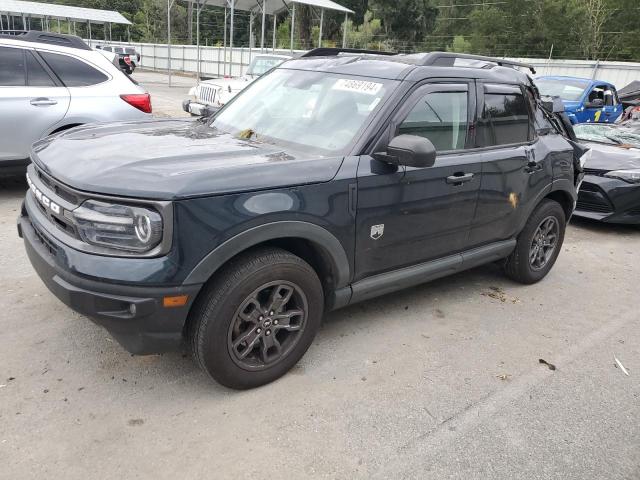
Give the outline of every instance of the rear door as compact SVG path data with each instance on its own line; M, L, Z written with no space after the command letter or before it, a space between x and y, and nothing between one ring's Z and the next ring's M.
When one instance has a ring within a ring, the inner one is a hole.
M478 82L478 105L477 150L483 152L482 173L477 209L471 232L470 243L475 246L512 238L517 232L527 205L536 200L539 193L548 186L553 175L552 159L547 155L544 148L538 148L533 118L533 106L519 85L493 84Z
M480 156L466 151L471 123L475 110L475 91L473 82L448 82L439 84L428 84L417 88L402 105L380 137L374 151L383 151L391 138L403 134L423 136L430 139L436 148L437 156L434 166L425 168L398 167L376 160L368 155L363 155L359 161L356 227L356 280L375 274L453 254L465 249L468 239L468 232L475 211L481 171Z
M616 121L618 117L622 114L623 108L618 98L617 93L615 89L612 85L608 85L604 92L604 100L605 106L604 111L605 117L604 121L608 123L612 123Z
M28 158L31 145L50 132L53 127L64 118L69 106L70 96L68 91L50 72L31 50L27 49L0 46L0 108L0 159L7 160Z

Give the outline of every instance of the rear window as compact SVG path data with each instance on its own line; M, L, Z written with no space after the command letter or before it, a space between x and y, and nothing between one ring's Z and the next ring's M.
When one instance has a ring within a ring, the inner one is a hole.
M23 50L14 48L0 47L0 86L23 86L26 84L26 80Z
M485 101L482 118L479 124L478 132L481 146L503 145L527 142L530 138L530 123L529 112L523 95L517 94L502 94L486 93L484 97Z
M77 87L88 86L98 84L108 80L107 76L101 72L78 59L65 55L56 54L47 52L40 52L40 54L55 73L67 87Z
M54 81L38 61L32 52L26 52L27 82L29 86L42 87L54 87L55 85Z

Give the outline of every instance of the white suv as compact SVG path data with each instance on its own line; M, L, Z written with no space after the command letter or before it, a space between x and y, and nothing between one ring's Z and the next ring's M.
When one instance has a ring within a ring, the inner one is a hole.
M93 50L78 37L45 32L31 31L20 35L0 35L0 130L0 175L24 171L29 157L29 150L34 142L56 132L87 123L139 120L149 119L151 112L151 102L149 94L98 52Z

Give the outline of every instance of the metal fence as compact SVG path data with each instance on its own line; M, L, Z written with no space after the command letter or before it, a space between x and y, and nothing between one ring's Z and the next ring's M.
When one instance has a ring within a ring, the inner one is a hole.
M640 80L640 63L601 61L575 60L533 59L520 58L512 59L535 65L537 72L537 76L546 75L559 75L592 78L611 82L620 89L634 80ZM228 48L220 47L200 46L200 68L201 76L206 77L238 76L244 73L252 58L257 54L261 53L259 48ZM134 46L142 56L141 67L152 70L166 70L168 65L168 49L166 44L134 43L122 43L110 42L114 45L123 45ZM173 72L194 73L198 72L198 62L197 47L193 45L171 45L171 66ZM265 53L287 54L291 53L289 49L265 49ZM110 43L92 41L93 45L101 45ZM294 50L294 54L299 54L304 52L299 50Z

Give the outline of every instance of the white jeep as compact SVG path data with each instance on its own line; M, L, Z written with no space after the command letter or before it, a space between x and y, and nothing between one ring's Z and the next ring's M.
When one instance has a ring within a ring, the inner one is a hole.
M201 81L189 91L189 95L194 98L183 101L183 110L195 116L208 115L225 105L229 101L242 90L263 74L292 57L285 55L265 54L255 55L246 72L243 76L233 78L227 77Z

